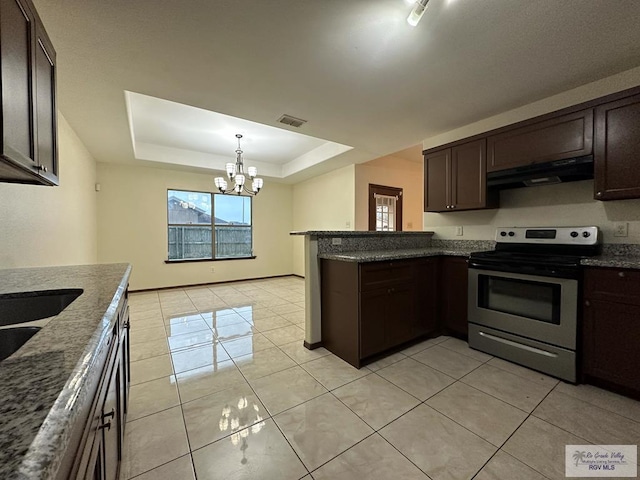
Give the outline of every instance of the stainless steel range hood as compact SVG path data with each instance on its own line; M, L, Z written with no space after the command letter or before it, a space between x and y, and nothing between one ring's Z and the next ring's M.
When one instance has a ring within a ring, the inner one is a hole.
M490 172L487 175L487 188L500 190L505 189L544 185L590 179L594 178L593 159L593 155L545 163L532 164L532 165L505 170Z

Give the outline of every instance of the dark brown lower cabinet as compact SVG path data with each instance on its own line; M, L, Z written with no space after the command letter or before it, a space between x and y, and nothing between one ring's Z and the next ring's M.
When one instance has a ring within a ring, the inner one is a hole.
M415 270L415 284L416 292L415 299L416 303L413 330L413 336L414 338L432 334L439 330L439 315L440 313L439 302L441 291L439 279L441 258L437 257L427 257L414 260Z
M583 351L582 363L585 382L595 384L640 400L640 271L634 270L599 268L587 268L584 273L584 294L582 339Z
M118 352L117 358L112 370L100 416L101 423L98 428L102 430L104 451L104 480L117 480L119 472L119 461L121 457L122 443L122 434L124 427L122 419L123 406L121 368L121 357Z
M441 280L440 284L441 298L441 320L444 333L466 339L468 335L467 308L468 300L468 260L464 257L443 257L440 264Z
M126 291L116 313L117 320L113 327L109 340L107 359L103 367L102 374L95 385L93 400L89 408L86 424L77 426L72 437L78 437L70 446L56 478L60 479L93 480L118 480L123 451L124 433L130 381L129 354L129 324L128 295Z
M437 333L437 306L429 303L429 299L437 300L435 289L437 282L437 258L361 263L327 260L322 260L321 290L322 326L322 345L331 352L358 368L369 358L422 336Z

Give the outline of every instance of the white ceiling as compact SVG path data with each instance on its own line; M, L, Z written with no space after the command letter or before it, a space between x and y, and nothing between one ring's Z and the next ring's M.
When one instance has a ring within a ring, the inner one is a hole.
M403 0L103 0L33 0L58 52L59 108L97 161L157 165L157 161L135 160L124 92L129 91L276 127L283 112L309 121L297 131L312 137L355 147L324 162L302 162L295 167L279 156L280 174L290 183L350 163L365 161L410 147L431 136L640 65L640 1L629 0L432 0L420 24L413 29L405 21L411 7ZM207 136L192 141L195 132L184 137L181 146L212 156ZM244 148L249 159L249 138Z

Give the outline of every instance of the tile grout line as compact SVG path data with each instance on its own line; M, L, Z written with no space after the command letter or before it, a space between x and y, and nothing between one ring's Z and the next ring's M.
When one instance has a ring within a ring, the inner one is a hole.
M515 433L529 417L533 415L533 412L555 388L557 385L551 388L545 395L536 405L531 412L527 412L503 400L493 396L461 381L465 377L489 362L493 357L492 355L491 358L487 359L479 365L458 379L454 378L454 382L435 393L430 396L415 407L396 418L375 432L379 433L381 429L387 426L421 405L424 405L434 410L445 417L466 430L470 433L491 445L497 449L487 460L474 475L474 479L478 474L491 460L499 451L503 451L505 453L509 454L501 449L506 443ZM464 385L472 388L499 401L528 414L518 426L507 438L500 446L496 446L487 440L458 422L452 418L427 404L427 401L456 383L460 383ZM411 358L416 361L424 365L450 377L450 375L420 361L408 355L407 358ZM424 349L412 355L416 355L436 345L440 345L445 342L440 342L436 344L428 346ZM411 461L381 434L379 435L383 438L408 460ZM372 373L378 373L378 371L393 365L399 362L395 362ZM530 468L539 473L536 469L522 462ZM535 383L529 380L519 376L521 378L531 383ZM447 349L463 356L465 356L464 354ZM409 392L396 385L399 388L411 395ZM472 357L468 356L466 358L471 358L477 361L480 361ZM505 372L512 373L505 370L499 369ZM386 380L382 375L378 375L382 378ZM546 478L548 477L542 475Z
M515 434L530 417L533 416L533 412L548 396L555 387L548 391L544 396L533 408L527 415L524 419L518 426L505 440L498 448L494 453L474 476L475 477L489 462L497 453L497 452L501 451L509 455L511 455L502 449L506 444ZM530 468L544 477L549 478L532 466L512 455L511 456Z
M191 445L191 441L188 433L186 421L184 413L183 404L179 386L173 358L173 355L171 355L170 345L168 345L170 352L170 359L172 367L173 373L176 383L176 389L178 396L180 411L184 428L184 431L187 442L187 445L189 452L188 454L190 458L192 470L195 478L197 480L197 474L193 458ZM168 336L171 332L167 330L167 326L165 322L165 331ZM163 324L164 322L164 314L163 316ZM169 338L167 335L167 343Z
M235 362L234 363L238 369L245 380L245 381L256 397L264 407L269 416L269 419L271 419L278 430L298 459L303 467L307 472L303 477L310 474L310 470L302 460L298 454L298 453L293 447L284 433L276 421L274 417L266 406L260 399L260 397L254 388L251 384L249 380ZM283 354L289 358L283 351L276 346ZM287 369L277 371L272 373L278 373ZM258 378L264 378L263 376Z

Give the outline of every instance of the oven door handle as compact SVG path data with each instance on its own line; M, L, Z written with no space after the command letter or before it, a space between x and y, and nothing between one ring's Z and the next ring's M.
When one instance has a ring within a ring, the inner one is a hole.
M517 348L531 352L536 354L554 358L558 357L557 354L526 345L521 344L513 341L498 337L481 331L479 335L494 341L508 345Z

